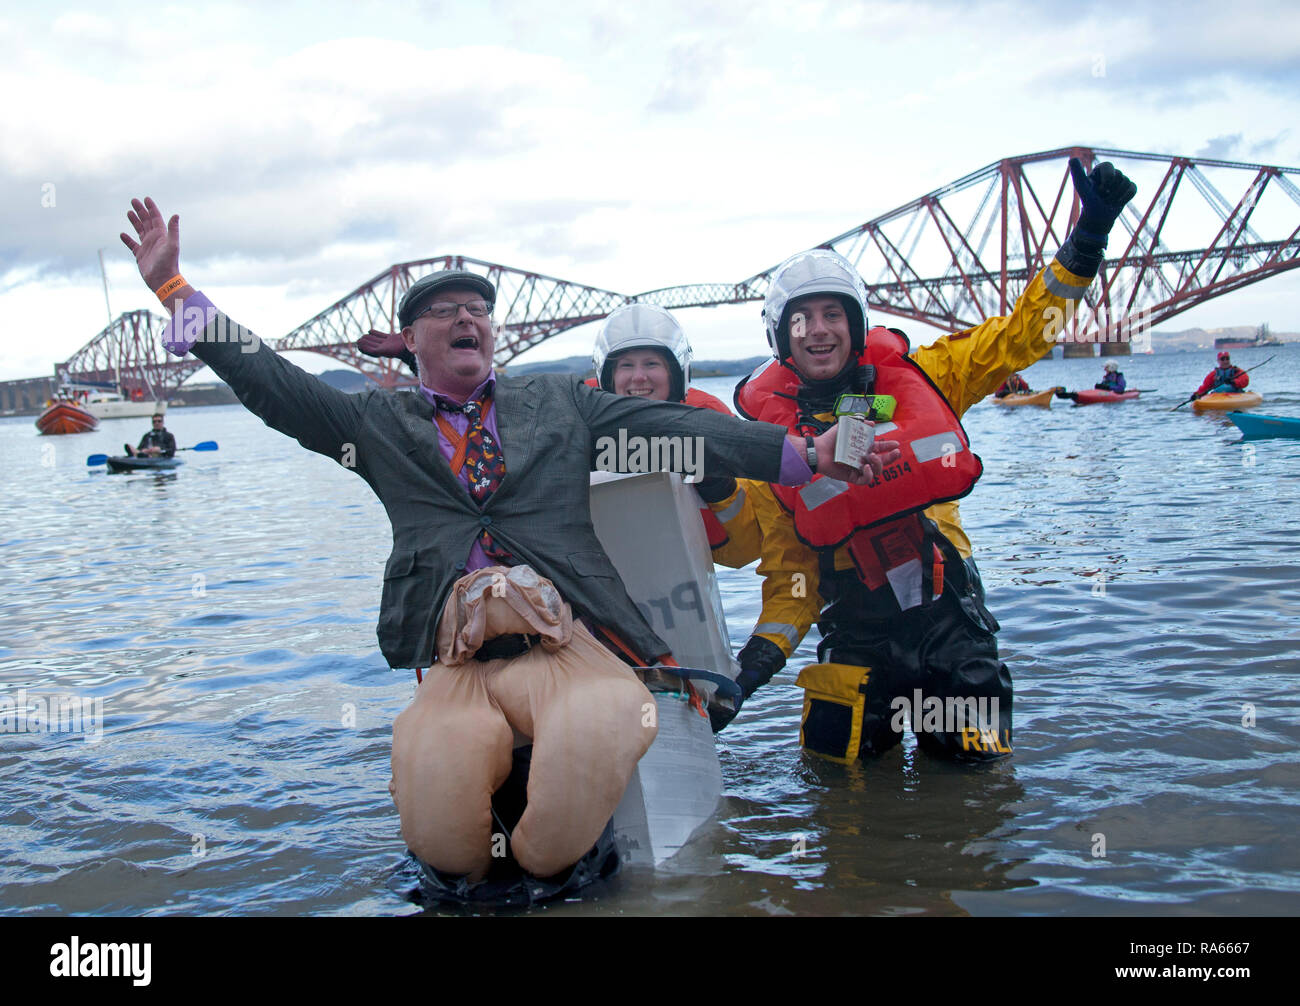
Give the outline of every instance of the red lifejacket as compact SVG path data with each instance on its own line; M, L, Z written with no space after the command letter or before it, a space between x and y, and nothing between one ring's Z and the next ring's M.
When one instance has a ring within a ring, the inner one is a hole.
M688 389L684 403L695 407L710 409L729 416L735 415L720 398L693 387Z
M1233 365L1228 368L1217 368L1209 373L1198 390L1196 394L1204 394L1209 392L1211 388L1224 383L1230 384L1242 391L1249 384L1249 378L1247 372Z
M711 550L718 548L728 543L729 537L723 524L708 506L699 508ZM711 394L693 387L688 389L683 403L698 408L705 408L730 416L734 415L724 402ZM593 387L599 387L599 381L595 378L588 378L585 383Z
M877 326L869 331L858 363L876 368L872 393L893 395L897 402L892 420L875 424L878 438L900 441L901 456L874 485L855 486L816 474L812 481L800 487L771 486L776 497L793 516L796 534L805 544L818 549L835 549L849 540L857 532L968 494L982 473L982 462L970 449L968 437L949 403L923 370L907 356L909 345L903 333ZM738 410L748 418L771 422L801 433L796 398L801 376L791 367L772 360L738 385L735 398Z

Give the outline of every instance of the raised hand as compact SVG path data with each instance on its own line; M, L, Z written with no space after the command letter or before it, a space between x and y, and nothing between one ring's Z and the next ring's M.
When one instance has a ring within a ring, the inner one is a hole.
M1076 225L1076 233L1105 245L1107 236L1124 207L1136 194L1137 186L1110 162L1097 163L1090 174L1085 174L1081 160L1076 157L1069 160L1069 168L1075 189L1081 202L1081 212Z
M119 235L136 260L140 274L151 290L156 290L179 272L179 217L174 215L165 223L162 213L150 197L143 200L132 199L132 209L126 214L140 241L135 241L124 232Z

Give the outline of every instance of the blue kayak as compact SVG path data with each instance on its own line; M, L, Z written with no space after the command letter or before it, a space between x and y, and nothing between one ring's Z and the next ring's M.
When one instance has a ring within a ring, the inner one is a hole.
M174 469L184 464L184 460L179 458L132 456L113 456L107 458L105 462L110 473L115 473L137 471L164 471Z
M1300 418L1272 416L1234 411L1227 413L1227 417L1240 429L1244 439L1287 438L1300 439Z

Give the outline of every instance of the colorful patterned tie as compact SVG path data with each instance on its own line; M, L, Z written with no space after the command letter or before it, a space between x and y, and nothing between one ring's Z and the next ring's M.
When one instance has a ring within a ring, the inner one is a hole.
M460 409L469 421L466 437L464 468L468 478L470 495L481 508L500 485L506 474L504 459L493 435L484 427L483 414L487 399L486 395L483 401L468 401ZM479 542L488 558L503 565L512 565L514 561L511 553L496 544L486 528L480 531Z

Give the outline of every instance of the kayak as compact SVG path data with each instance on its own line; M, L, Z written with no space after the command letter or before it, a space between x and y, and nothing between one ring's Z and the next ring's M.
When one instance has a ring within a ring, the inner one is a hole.
M179 458L113 456L107 458L106 462L109 472L153 471L174 469L184 464L184 460Z
M1300 439L1300 418L1261 415L1236 412L1229 412L1227 416L1241 431L1244 439L1287 438Z
M1021 406L1028 405L1050 407L1055 389L1048 389L1044 391L1021 394L1012 394L999 398L995 397L993 400L995 404L1006 406Z
M1079 406L1127 401L1137 399L1141 393L1136 390L1118 393L1096 389L1084 389L1076 392L1057 391L1058 397L1071 399Z
M1218 410L1236 410L1244 408L1252 408L1262 403L1262 397L1259 393L1251 391L1232 393L1210 393L1192 402L1192 407L1195 411Z

